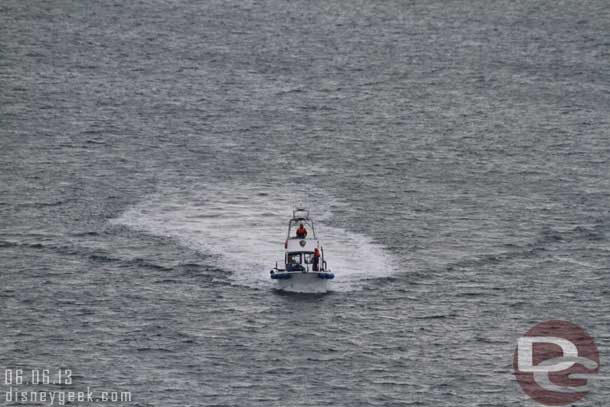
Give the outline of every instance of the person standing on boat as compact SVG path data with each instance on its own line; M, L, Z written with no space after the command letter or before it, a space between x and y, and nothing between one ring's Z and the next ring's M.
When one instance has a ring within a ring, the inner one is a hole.
M304 226L302 222L296 232L296 236L299 238L303 239L306 238L307 234L307 231Z
M313 259L313 271L319 271L319 270L320 250L316 247L314 250Z

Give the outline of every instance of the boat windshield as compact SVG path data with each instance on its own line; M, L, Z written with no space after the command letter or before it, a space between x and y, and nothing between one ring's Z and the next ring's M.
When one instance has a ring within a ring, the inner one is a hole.
M287 257L287 263L289 264L293 263L300 264L312 264L313 258L313 252L301 252L297 253L289 253Z
M301 253L292 253L288 255L287 262L288 264L293 263L301 264Z
M307 264L312 264L313 262L313 253L303 253L304 262Z

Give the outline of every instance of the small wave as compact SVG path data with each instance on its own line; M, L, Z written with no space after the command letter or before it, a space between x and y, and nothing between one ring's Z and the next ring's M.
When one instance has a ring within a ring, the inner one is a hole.
M97 231L87 231L85 232L80 232L72 233L72 236L77 237L94 236L98 236L101 234Z
M413 319L422 320L428 320L443 319L447 319L456 315L431 315L427 316L416 317Z
M150 261L139 258L138 258L125 262L131 265L136 265L140 267L149 268L158 270L163 271L169 271L173 270L173 268L154 263Z
M110 257L106 255L98 254L91 254L90 256L89 254L89 259L94 261L97 262L112 262L117 260L117 259Z
M76 199L70 198L67 199L50 202L27 202L21 203L22 208L23 207L31 207L35 208L46 207L53 207L76 201Z
M474 298L488 295L490 294L479 292L463 292L465 293L460 293L456 294L456 298L457 297Z
M0 241L0 247L13 247L18 246L18 244L14 242L6 241Z

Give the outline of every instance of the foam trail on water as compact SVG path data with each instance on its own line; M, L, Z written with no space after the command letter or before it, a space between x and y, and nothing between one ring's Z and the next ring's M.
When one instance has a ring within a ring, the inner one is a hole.
M374 243L368 237L339 228L326 226L324 222L332 217L331 206L340 205L330 197L318 191L301 191L296 187L280 190L265 186L251 185L202 185L188 191L169 188L147 197L144 201L128 210L112 222L159 236L169 237L190 248L212 255L218 267L231 272L230 276L237 284L255 287L272 287L273 283L269 276L269 271L277 262L283 266L283 244L286 237L287 225L295 203L307 205L316 224L316 232L324 246L326 259L331 270L335 272L337 277L331 284L332 290L351 290L368 278L382 277L396 271L393 259L382 246Z

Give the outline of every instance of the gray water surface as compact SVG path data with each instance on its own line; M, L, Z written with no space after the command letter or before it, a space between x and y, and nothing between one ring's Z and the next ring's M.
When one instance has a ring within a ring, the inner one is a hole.
M132 391L132 406L533 406L511 375L516 339L540 320L565 319L583 326L598 343L603 373L609 374L610 248L610 9L606 1L399 1L377 2L343 1L113 1L101 2L4 0L0 10L0 369L72 369L75 383L68 386L34 386L34 390L90 387ZM337 277L334 291L323 296L276 292L266 273L281 256L287 220L296 201L309 204ZM606 406L610 397L604 385L597 383L579 406Z

